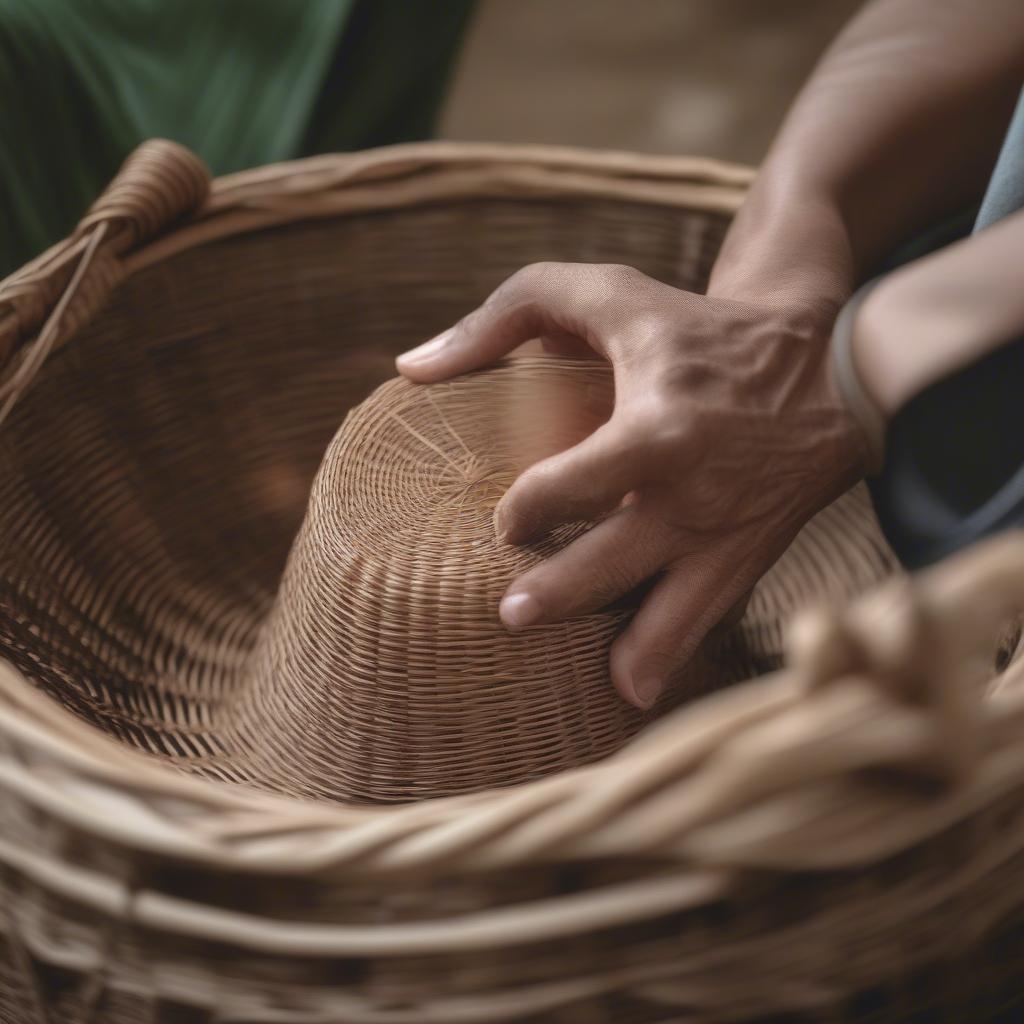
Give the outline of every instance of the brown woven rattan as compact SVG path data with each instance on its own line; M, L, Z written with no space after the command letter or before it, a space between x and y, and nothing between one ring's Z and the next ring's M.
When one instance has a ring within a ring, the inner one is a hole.
M836 613L893 572L862 492L855 490L813 520L756 590L744 621L711 637L650 719L621 705L606 680L605 650L630 606L512 637L498 626L494 604L510 577L548 551L502 547L489 527L492 504L524 461L586 426L575 413L606 403L609 383L601 367L531 356L431 389L390 382L342 422L390 374L394 354L455 320L519 265L539 259L627 262L676 286L700 289L749 172L709 162L544 149L432 144L302 161L208 182L199 161L172 143L143 146L69 239L0 284L0 413L0 885L0 1022L219 1022L722 1021L786 1019L996 1019L1019 990L1024 879L1024 699L1008 625L1024 597L1024 542L1012 537L910 583L901 577ZM809 605L793 633L793 668L778 673L785 622Z

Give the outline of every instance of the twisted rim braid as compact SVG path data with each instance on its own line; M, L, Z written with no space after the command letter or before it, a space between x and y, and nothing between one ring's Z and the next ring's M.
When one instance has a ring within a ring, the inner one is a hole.
M115 179L87 213L69 240L56 246L0 284L0 363L5 364L0 380L0 425L54 347L81 328L100 310L126 274L120 258L133 247L151 239L174 222L201 206L209 193L210 173L200 159L184 147L164 139L149 140L130 154Z
M435 863L448 855L472 864L498 863L521 856L598 856L636 848L659 849L678 855L693 847L695 831L715 817L717 785L732 795L721 805L740 806L759 788L795 783L800 777L798 758L790 761L763 739L779 769L757 773L742 757L734 762L730 777L689 802L686 822L661 812L657 821L651 818L660 794L675 800L673 786L696 772L706 779L710 764L725 765L722 743L731 736L736 741L792 711L808 683L796 684L787 677L706 702L682 718L694 732L683 750L662 739L675 730L676 717L649 732L615 760L503 794L451 798L400 811L379 812L305 807L172 778L123 749L112 762L140 769L121 784L177 792L182 785L199 807L234 808L236 813L191 819L205 840L177 822L169 831L193 853L230 857L260 836L288 846L291 837L326 828L330 837L318 854L329 861L386 870L402 865ZM529 159L534 150L515 151L522 163L510 165L506 147L409 147L342 160L326 159L253 173L223 182L194 227L175 232L173 244L179 248L248 227L250 212L286 220L309 205L320 216L370 205L434 197L442 165L452 176L454 191L465 190L460 168L484 168L482 192L500 191L516 180L521 188L577 191L592 159L545 149L545 175ZM171 143L155 143L138 154L67 245L55 249L0 286L0 302L30 307L28 281L44 282L48 301L67 272L98 281L87 307L95 307L126 271L127 262L117 257L205 196L206 176L199 162ZM621 178L621 195L643 200L657 193L659 203L678 182L680 166L608 156L605 169ZM52 323L67 317L75 286L49 312L47 345L69 331ZM857 650L835 661L844 671L871 674L881 666ZM814 701L838 715L835 693L847 684L818 679ZM29 728L37 742L40 720L58 728L48 709L44 718L29 716L30 728L14 710L4 729ZM690 162L690 180L726 180L717 166ZM907 729L916 728L928 705L912 702L905 708ZM847 762L877 755L851 749L827 770L836 773ZM138 267L172 250L149 245L139 254ZM264 188L267 180L290 182L277 203ZM930 628L905 647L904 654L925 650ZM459 816L469 806L487 809L468 822ZM64 731L88 751L83 729ZM739 189L719 199L725 209L738 201ZM358 191L363 185L380 190L371 201ZM621 831L623 819L639 823L635 832ZM95 739L107 758L114 757L106 740ZM92 774L98 767L83 753ZM685 186L674 201L685 203ZM839 642L817 642L820 650ZM857 530L855 518L843 529ZM857 633L845 625L838 634ZM836 517L848 515L837 505Z
M748 168L707 159L652 157L613 152L594 154L556 147L452 143L411 143L342 156L332 155L248 171L218 179L211 190L209 171L196 155L171 140L151 139L138 147L71 236L0 282L0 364L10 376L9 362L50 320L52 335L43 346L45 354L61 345L92 319L124 277L184 249L231 235L306 218L335 216L366 209L380 209L477 194L608 195L613 183L624 199L676 206L695 200L730 213L737 208L753 172ZM93 261L90 273L74 277L95 230L104 226L107 252ZM55 323L52 316L55 306L74 279L74 293ZM165 228L187 216L194 223L160 237Z
M82 219L74 234L84 235L103 222L114 226L109 235L111 248L118 253L153 238L180 218L199 208L206 201L210 187L210 172L198 156L179 144L163 139L151 139L131 153L115 178Z
M948 735L933 707L893 698L878 679L840 673L808 691L810 651L835 666L842 661L820 656L823 626L815 624L810 640L797 640L797 668L722 692L672 714L612 759L513 789L431 801L399 808L336 808L283 801L176 776L91 730L89 745L68 748L60 734L79 734L82 725L41 697L13 672L2 677L0 731L7 739L6 783L57 816L127 843L239 869L290 873L325 869L387 874L395 871L492 868L524 861L656 856L698 864L825 870L874 862L934 834L1018 785L1024 771L1024 754L1017 739L1024 724L1024 692L1019 684L989 699L975 716L977 761L971 774L944 791L863 786L862 774L867 768L928 775L943 753ZM1004 621L1024 606L1024 537L1013 534L967 553L920 581L952 655L977 668ZM127 826L104 820L87 806L92 785L98 796L111 787L138 810ZM892 592L882 588L840 618L844 625L892 606ZM30 750L47 765L42 786L22 759ZM912 631L913 616L900 614L898 632ZM941 685L963 683L954 669ZM1022 682L1024 662L1008 669ZM967 605L983 610L964 617Z
M202 1019L400 1022L454 1020L702 1015L725 1020L804 1012L895 984L897 1012L920 1001L919 970L935 1006L935 967L958 963L958 1000L1019 979L1024 850L1024 663L1018 656L989 686L996 634L1020 606L1024 540L1008 538L908 584L899 582L841 612L814 611L793 631L791 667L671 712L605 760L515 786L388 807L304 801L237 784L217 721L238 698L320 455L343 413L386 377L399 344L457 314L453 307L548 247L597 263L612 257L624 230L653 275L698 290L750 172L711 163L512 147L425 144L251 171L216 183L207 202L159 238L141 238L171 206L145 203L150 188L196 198L196 170L118 188L83 229L0 285L0 352L11 374L31 375L47 352L72 343L40 373L4 428L0 493L5 559L0 678L0 1003L19 1019L147 1017L180 1002ZM759 587L720 657L754 677L779 666L783 620L806 604L845 604L894 570L859 488L813 519ZM379 541L364 523L359 556L366 565ZM483 515L492 481L473 479ZM438 472L458 492L467 474ZM115 289L112 309L82 330Z

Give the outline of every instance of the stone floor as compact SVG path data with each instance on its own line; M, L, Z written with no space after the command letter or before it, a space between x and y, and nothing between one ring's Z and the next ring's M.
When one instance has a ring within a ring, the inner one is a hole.
M711 156L752 163L760 161L793 96L832 37L860 5L859 0L482 0L457 70L440 132L446 138L556 143Z

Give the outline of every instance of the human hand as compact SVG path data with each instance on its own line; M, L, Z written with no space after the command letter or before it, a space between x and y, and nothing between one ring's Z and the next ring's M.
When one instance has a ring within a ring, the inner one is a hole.
M572 544L512 582L499 606L502 620L513 631L593 612L653 579L657 580L611 652L611 676L621 696L641 708L649 708L706 635L746 594L782 552L806 520L853 483L863 470L864 443L832 384L826 361L828 322L810 308L747 303L678 290L623 266L543 263L524 268L499 287L483 305L436 338L398 358L399 371L414 382L436 382L491 363L537 336L564 351L605 357L614 369L615 403L611 418L577 445L529 467L505 494L495 512L496 531L512 544L527 543L565 522L601 520Z

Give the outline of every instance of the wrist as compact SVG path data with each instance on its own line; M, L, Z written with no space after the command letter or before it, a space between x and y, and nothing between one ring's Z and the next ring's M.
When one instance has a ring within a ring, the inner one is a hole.
M709 297L759 305L770 319L782 318L790 333L812 344L820 381L820 404L829 454L828 462L839 479L841 489L850 486L876 462L871 438L843 393L828 357L829 344L837 317L855 289L856 261L839 196L819 184L793 179L788 187L779 184L784 178L773 171L769 178L762 174L732 225L714 267L707 291Z
M894 345L893 340L898 331L902 341L906 340L905 329L920 328L921 322L908 307L898 283L889 278L881 281L864 300L852 318L850 334L850 360L854 373L861 383L864 393L887 421L919 387L917 377L921 369L921 364L905 358L907 348L904 344Z
M855 276L852 248L837 197L827 190L797 183L784 187L759 179L730 229L712 271L708 287L709 296L796 310L809 317L823 336L828 334L837 314L853 291Z
M1019 283L1019 254L1024 235L1024 213L1019 213L983 231L888 274L864 301L853 325L853 358L865 388L886 417L891 417L917 394L940 379L977 360L1005 342L1020 337L1024 320L1024 294Z
M867 387L854 350L854 337L861 308L869 299L877 286L878 281L872 281L862 287L844 306L837 319L832 332L829 355L830 380L852 422L856 424L858 435L862 443L864 470L869 474L879 473L884 462L886 429L888 414L882 407L873 391Z

